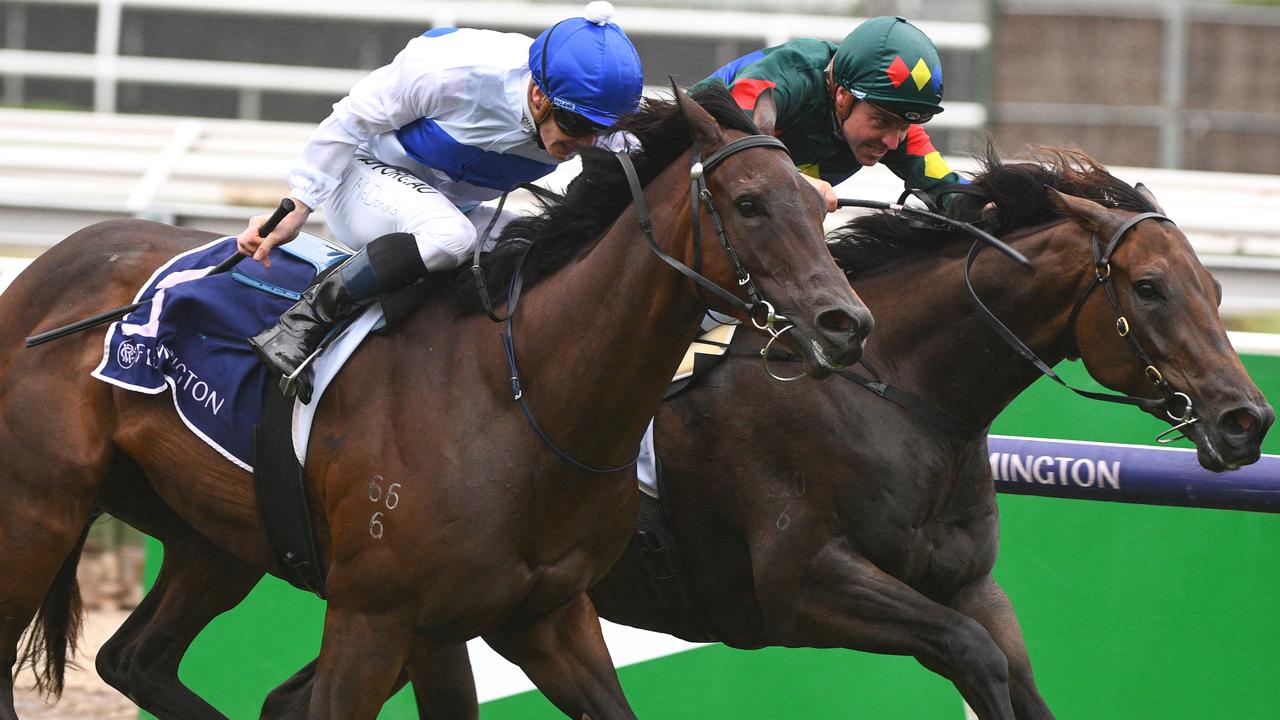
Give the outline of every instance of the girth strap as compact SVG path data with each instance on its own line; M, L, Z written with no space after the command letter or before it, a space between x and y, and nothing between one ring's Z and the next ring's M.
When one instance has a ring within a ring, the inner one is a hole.
M282 578L298 588L312 592L322 598L326 597L325 584L325 568L317 550L311 519L304 471L297 461L293 448L291 425L294 399L276 391L278 375L265 384L262 420L254 428L253 440L255 492L258 511L271 552Z
M640 492L640 497L634 542L639 551L642 568L672 629L679 628L678 635L688 640L700 642L716 642L717 638L700 619L699 609L686 588L680 570L676 545L666 520L661 500ZM659 463L659 483L661 477Z

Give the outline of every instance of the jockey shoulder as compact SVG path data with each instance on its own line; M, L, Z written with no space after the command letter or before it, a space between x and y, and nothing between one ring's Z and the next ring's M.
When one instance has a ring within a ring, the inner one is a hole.
M495 235L515 214L483 205L522 184L544 177L587 145L595 144L614 121L638 107L644 81L639 56L625 32L611 20L614 6L607 2L591 2L581 16L562 20L532 39L524 35L486 30L436 27L411 40L391 62L360 80L317 128L289 176L291 193L303 209L321 207L335 238L358 251L338 269L307 290L278 323L250 340L266 363L293 381L331 327L381 298L416 283L429 282L468 259L491 230ZM249 227L241 235L241 249L264 261L272 247L295 237L304 217L283 221L278 231L259 241Z
M801 171L833 185L843 181L863 167L882 163L902 179L905 187L933 191L962 180L935 149L923 125L943 110L943 69L935 45L920 29L901 17L884 16L869 19L858 26L839 44L811 38L799 38L745 55L718 70L700 84L722 82L728 86L741 107L750 111L764 90L771 90L776 106L776 135L786 144Z

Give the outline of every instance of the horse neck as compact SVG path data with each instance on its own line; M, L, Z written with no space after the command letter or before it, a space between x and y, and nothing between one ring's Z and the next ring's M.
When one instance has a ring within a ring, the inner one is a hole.
M1041 374L1015 351L986 324L964 287L965 254L958 251L889 270L852 284L877 318L876 328L868 339L867 360L882 375L882 379L928 401L972 427L985 427ZM1051 367L1066 357L1073 343L1066 333L1071 310L1088 283L1090 266L1087 241L1075 224L1065 223L1007 238L1035 264L1036 272L1025 270L997 252L984 249L974 265L972 274L974 289L994 315Z
M526 293L515 319L515 347L521 374L540 423L555 428L556 437L575 437L574 451L585 458L627 461L634 456L635 447L695 334L703 310L686 279L656 257L641 232L633 204L619 218L605 236L569 265ZM687 157L681 157L649 185L644 196L652 217L654 238L665 252L685 260L690 236L688 183L678 176L687 165Z

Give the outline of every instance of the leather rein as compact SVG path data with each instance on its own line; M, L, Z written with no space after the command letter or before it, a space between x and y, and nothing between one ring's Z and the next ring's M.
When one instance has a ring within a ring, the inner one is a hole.
M1094 261L1094 276L1089 285L1073 306L1067 325L1068 332L1074 339L1077 319L1084 304L1098 286L1104 288L1116 315L1115 327L1119 335L1125 338L1144 368L1144 376L1161 391L1162 398L1149 398L1084 390L1068 384L1059 375L992 313L979 297L972 284L971 269L979 252L989 243L976 239L967 255L964 270L966 288L972 302L983 319L1007 345L1054 382L1086 398L1135 406L1148 411L1163 411L1177 424L1157 436L1157 441L1165 445L1183 437L1182 429L1198 421L1191 399L1186 393L1176 390L1165 378L1141 343L1132 332L1132 327L1120 305L1111 277L1111 260L1117 248L1135 226L1148 219L1172 223L1165 215L1157 212L1143 212L1132 216L1119 226L1104 246L1096 232L1091 238ZM870 380L851 371L846 371L841 374L886 399L895 403L956 436L972 435L979 432L927 402L882 382ZM968 231L977 229L965 223L954 225Z

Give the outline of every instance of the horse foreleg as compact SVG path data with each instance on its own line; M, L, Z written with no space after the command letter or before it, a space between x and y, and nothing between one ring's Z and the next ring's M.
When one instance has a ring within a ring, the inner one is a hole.
M549 613L531 621L514 622L499 631L485 635L484 639L494 650L521 668L540 691L564 713L575 720L588 717L592 720L631 719L636 718L624 696L601 632L598 615L585 593Z
M821 550L808 565L797 565L795 551L766 552L757 564L756 588L774 644L791 646L841 647L874 653L915 656L925 666L950 680L981 720L1015 720L1008 687L1008 660L984 627L969 616L930 600L850 549L843 540L834 540Z
M413 685L419 716L424 720L476 720L479 716L478 702L468 650L465 643L439 650L432 654L411 658L407 671L409 679Z
M361 612L338 604L340 595L336 592L331 596L326 615L321 652L316 664L315 680L306 715L309 720L375 720L383 704L392 693L414 642L418 641L411 618L388 612ZM329 588L333 590L343 584L331 574Z
M391 694L397 693L406 682L412 682L419 717L425 720L476 720L479 716L478 703L472 671L466 644L460 644L436 652L411 656L406 669L397 680ZM259 720L305 720L315 679L316 662L313 661L298 671L283 684L272 691L265 703Z
M226 720L224 716L184 685L178 677L179 664L193 640L212 619L235 606L251 591L263 574L213 545L192 530L191 535L179 541L171 536L166 543L162 568L152 589L100 651L96 663L99 675L143 709L162 719L203 720Z
M1008 659L1010 693L1016 716L1020 720L1051 720L1054 716L1045 703L1039 692L1034 679L1029 658L1017 618L1011 604L1006 595L990 575L986 575L979 581L965 588L950 601L950 606L974 619L984 626Z

